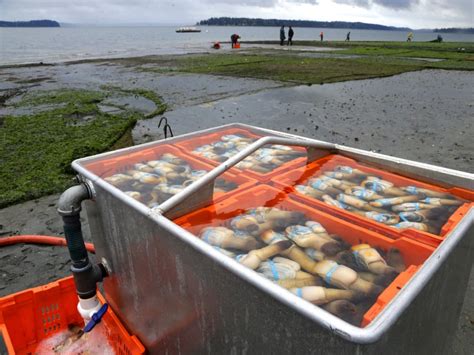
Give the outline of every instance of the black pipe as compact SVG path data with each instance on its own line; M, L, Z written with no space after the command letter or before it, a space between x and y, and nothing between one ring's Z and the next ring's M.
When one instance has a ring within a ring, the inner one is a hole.
M89 260L83 237L80 219L81 203L85 200L93 198L90 188L85 183L71 187L62 194L58 203L58 212L62 217L64 225L64 230L68 248L72 263L71 270L73 274L78 296L83 299L87 299L96 296L96 286L97 282L101 282L108 274L102 264L94 265Z

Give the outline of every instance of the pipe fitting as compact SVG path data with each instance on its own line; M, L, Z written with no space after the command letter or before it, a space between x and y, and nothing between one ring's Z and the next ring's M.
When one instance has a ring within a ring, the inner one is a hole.
M71 187L62 194L58 203L58 212L62 217L64 224L64 231L68 248L72 263L71 268L74 278L77 293L81 302L85 305L89 303L86 300L94 300L96 295L97 282L101 282L107 275L106 269L102 264L94 265L90 262L83 237L80 218L81 204L84 200L91 199L93 195L93 189L84 182L79 185ZM86 308L97 308L95 307L83 306Z
M69 216L78 215L82 209L81 204L84 200L92 198L92 192L86 183L82 183L79 185L73 186L64 192L60 197L58 204L58 213L62 216Z
M79 313L84 320L86 325L89 320L91 320L93 315L98 312L101 307L101 305L96 295L93 296L89 298L80 298L79 303L78 301L77 309Z
M83 267L76 267L74 264L70 267L73 274L76 287L76 292L81 299L87 299L93 297L96 293L96 284L104 279L107 275L105 268L100 264L93 265L93 264L89 262Z

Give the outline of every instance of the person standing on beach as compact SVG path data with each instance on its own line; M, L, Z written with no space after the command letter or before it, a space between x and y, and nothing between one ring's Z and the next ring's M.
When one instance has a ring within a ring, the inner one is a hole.
M286 44L291 45L292 45L292 39L294 35L294 32L291 26L289 26L288 37L288 43Z
M349 31L346 36L346 41L350 41L350 36L351 32Z
M234 48L238 41L238 39L241 37L237 34L233 34L232 36L231 34L231 38L232 48Z
M320 36L320 40L323 41L324 35L324 34L321 30Z
M285 33L284 26L281 26L280 31L280 45L283 46L284 44L284 42L286 38Z

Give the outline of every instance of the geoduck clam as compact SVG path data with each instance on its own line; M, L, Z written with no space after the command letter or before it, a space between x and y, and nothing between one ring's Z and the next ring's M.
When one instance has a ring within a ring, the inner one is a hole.
M327 288L319 286L311 286L307 287L297 288L290 289L290 292L316 305L326 304L332 301L339 300L352 300L355 296L355 292L348 290Z
M389 266L376 249L367 244L360 244L352 247L351 250L354 257L358 266L365 270L379 275L386 274L398 274L396 270L393 267Z
M236 236L235 232L227 228L223 227L208 227L201 230L200 238L207 243L216 246L223 248L240 249L238 250L250 251L257 248L259 244L256 239L249 235L244 236L242 235Z
M343 265L339 265L337 262L330 260L324 260L316 262L312 259L301 249L298 246L294 245L288 249L279 253L282 255L298 263L302 269L314 275L318 275L328 284L337 287L357 291L368 296L372 296L378 294L382 291L381 287L364 280L360 279L355 271ZM268 230L259 237L267 244L274 243L285 238L281 234Z
M286 236L289 238L299 246L303 248L312 248L318 250L327 255L331 256L337 254L342 249L338 242L329 237L328 233L319 234L315 233L312 229L306 226L296 225L292 225L285 229Z
M283 240L276 243L268 245L262 248L258 249L251 250L248 254L242 256L238 261L249 268L254 269L258 268L262 262L278 254L282 251L288 249L292 245L291 241L287 240Z
M394 184L388 181L380 179L380 178L372 176L368 176L367 179L360 184L367 189L372 190L378 193L382 193L386 195L399 196L403 196L408 194L408 192L394 186Z

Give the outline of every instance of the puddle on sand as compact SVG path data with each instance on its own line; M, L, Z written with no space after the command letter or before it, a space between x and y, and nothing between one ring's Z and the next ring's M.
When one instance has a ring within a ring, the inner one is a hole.
M107 107L116 106L126 108L127 110L131 110L139 112L145 114L150 114L154 112L157 108L155 103L148 99L141 96L136 96L135 95L131 96L115 97L103 101L102 103Z

